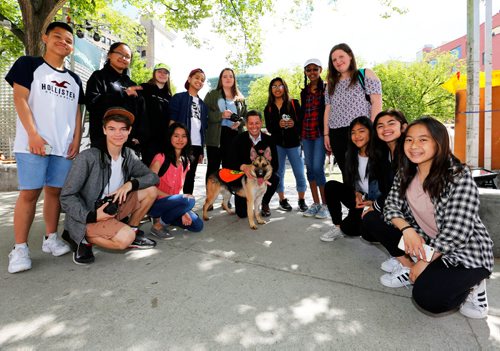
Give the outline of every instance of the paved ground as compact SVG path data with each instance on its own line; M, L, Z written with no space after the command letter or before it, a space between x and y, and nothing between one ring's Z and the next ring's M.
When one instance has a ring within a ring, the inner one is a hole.
M40 212L36 217L30 241L33 264L32 271L13 275L7 273L8 253L12 246L12 210L18 192L0 193L0 350L110 350L119 349L142 350L236 350L245 349L278 350L380 349L387 350L414 349L467 350L500 348L500 262L496 261L495 272L488 282L490 314L486 320L469 320L457 312L437 318L420 313L412 303L410 289L389 289L379 285L380 263L387 257L381 246L371 245L359 239L342 239L332 243L323 243L318 238L331 224L326 220L304 218L298 212L284 213L277 209L277 195L271 204L272 216L269 222L255 231L250 230L247 222L221 212L217 206L202 233L192 234L178 231L175 240L162 242L153 250L114 253L96 249L96 263L86 267L76 266L69 255L55 258L41 252L41 235L44 229ZM296 202L291 175L287 174L287 194L296 207ZM200 167L195 194L203 194L202 183L205 167Z

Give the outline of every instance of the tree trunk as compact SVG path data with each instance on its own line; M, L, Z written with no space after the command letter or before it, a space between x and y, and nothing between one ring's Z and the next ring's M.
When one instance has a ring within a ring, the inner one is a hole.
M67 0L18 0L22 14L24 26L24 35L23 42L27 55L38 56L42 56L44 53L44 45L41 39L41 37L49 23L53 21L58 10L61 9L64 4Z

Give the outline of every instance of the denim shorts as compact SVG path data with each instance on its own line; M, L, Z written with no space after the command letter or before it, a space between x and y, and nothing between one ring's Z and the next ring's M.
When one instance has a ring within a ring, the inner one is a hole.
M62 188L72 164L72 161L60 156L48 155L50 156L42 156L30 153L15 153L16 163L17 163L18 185L18 190L30 190L41 189L45 186L60 188Z

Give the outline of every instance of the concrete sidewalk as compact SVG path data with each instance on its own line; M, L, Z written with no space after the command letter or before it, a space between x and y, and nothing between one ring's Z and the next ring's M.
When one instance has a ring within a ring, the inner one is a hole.
M175 240L159 242L154 250L134 250L118 253L95 249L96 263L84 267L75 265L69 254L56 258L41 252L41 236L44 231L43 220L39 211L31 231L30 243L33 266L31 271L18 274L7 274L8 255L13 244L12 215L17 192L0 192L0 349L5 350L111 350L120 349L143 350L237 350L241 349L280 350L378 349L389 350L412 349L470 350L481 349L499 349L500 342L500 261L496 260L495 271L488 283L490 314L486 320L469 320L457 312L437 318L425 315L416 309L411 300L411 288L389 289L379 284L380 263L388 257L381 246L369 244L358 238L344 238L331 243L322 243L318 237L331 226L331 221L305 218L295 209L291 214L278 211L277 195L271 204L272 214L268 223L255 231L249 229L248 222L222 212L218 202L202 233L194 234L177 230ZM294 207L298 204L292 174L286 174L286 193ZM195 192L198 197L198 209L202 204L204 167L200 165ZM146 232L151 224L144 224L143 228Z

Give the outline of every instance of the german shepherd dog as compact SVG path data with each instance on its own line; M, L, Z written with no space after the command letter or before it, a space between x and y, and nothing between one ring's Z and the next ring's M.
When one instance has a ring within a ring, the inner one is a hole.
M232 193L246 198L248 219L249 223L251 229L257 229L254 219L254 216L258 224L265 224L266 222L262 218L259 209L263 197L267 189L268 179L272 176L271 155L271 151L269 147L263 151L263 155L259 155L256 150L252 147L250 152L251 164L251 174L254 178L249 178L245 175L235 181L227 182L221 179L218 171L208 177L206 188L206 199L203 208L203 219L206 221L210 220L207 214L208 208L212 205L220 192L222 192L223 196L222 208L230 214L234 213L227 206L229 200Z

